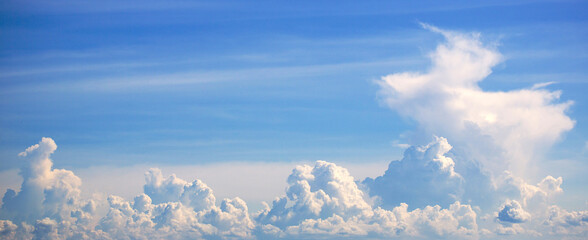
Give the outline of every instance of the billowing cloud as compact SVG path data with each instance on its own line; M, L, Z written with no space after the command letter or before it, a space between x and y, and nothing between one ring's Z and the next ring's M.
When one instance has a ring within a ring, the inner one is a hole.
M396 161L392 161L384 174L374 179L368 178L362 182L371 196L377 198L376 205L389 209L399 205L415 208L428 208L433 205L437 204L450 209L454 206L453 202L467 203L468 207L476 209L475 213L487 221L492 214L495 220L478 226L478 234L484 233L484 227L495 229L495 234L526 234L532 236L542 235L541 226L548 217L550 207L556 196L563 193L562 184L564 179L547 176L536 184L531 184L507 171L495 177L485 173L470 162L456 161L449 157L451 146L445 138L435 137L431 143L423 146L412 146L405 151L403 159ZM450 168L443 168L440 161L445 161ZM459 165L470 165L466 168ZM551 233L543 231L546 235Z
M448 205L455 201L459 201L471 203L477 206L490 207L497 202L509 198L519 199L526 205L545 204L556 195L563 192L561 185L563 181L562 177L555 178L549 175L535 185L531 184L507 171L495 177L485 173L475 162L465 161L452 161L449 151L452 147L445 138L436 137L432 142L424 146L414 146L407 149L402 159L398 161L391 161L384 175L374 178L367 178L362 182L368 187L370 195L379 197L380 203L385 206L394 206L404 202L417 207L422 207L434 204ZM444 168L442 161L446 164Z
M399 161L392 161L389 165L384 175L374 179L368 178L362 182L368 186L371 195L379 196L382 200L382 204L387 207L396 206L401 203L408 203L414 207L422 207L439 204L446 206L460 199L463 192L465 183L463 178L459 173L455 172L455 163L452 158L445 155L453 148L444 137L435 137L435 140L426 146L414 146L405 150L403 159Z
M24 181L19 192L10 189L4 194L1 215L4 220L0 223L0 237L6 238L33 239L135 239L163 238L168 239L219 238L237 238L241 239L252 238L251 234L254 224L249 215L247 204L239 198L224 199L218 207L211 188L199 180L188 182L178 178L173 175L165 179L159 169L150 169L146 174L145 193L136 197L131 202L117 196L109 196L106 201L99 199L82 200L79 196L81 180L70 171L52 168L53 163L49 156L58 148L51 138L43 138L40 143L27 148L25 152L18 154L26 160L21 170ZM97 212L98 205L106 205L107 214L101 217Z
M137 196L132 203L116 196L107 197L110 209L106 216L102 218L96 228L112 236L128 238L151 238L182 239L207 238L238 238L242 239L251 238L251 230L255 227L249 216L247 205L241 198L224 199L220 206L216 206L212 189L198 179L190 183L178 178L174 174L165 179L159 169L150 169L146 174L146 183L144 187L145 193Z
M212 189L198 179L190 183L178 178L174 175L171 175L168 179L163 178L161 171L158 169L150 169L146 174L146 182L144 189L145 194L149 196L151 200L155 204L170 202L180 202L184 205L192 207L196 211L212 208L215 204L216 199L212 192Z
M304 165L296 167L288 178L289 186L286 191L286 195L275 200L272 205L259 213L255 218L259 225L258 229L259 235L269 238L283 237L287 238L348 237L354 238L363 237L381 238L386 237L412 237L443 236L464 237L477 235L476 213L472 210L471 206L455 202L445 209L437 205L409 211L407 204L403 203L389 210L378 207L374 207L366 201L367 196L360 189L353 178L346 169L329 162L317 161L314 167Z
M496 217L498 224L495 230L496 234L501 235L519 235L523 234L529 236L548 238L550 236L555 239L562 237L570 239L585 239L588 235L588 211L568 211L556 205L546 206L539 208L529 208L530 212L524 209L524 205L515 200L507 200L502 206Z
M26 221L31 222L46 217L62 218L62 216L67 216L72 207L79 203L77 202L80 191L81 180L70 171L59 169L52 169L53 163L49 156L57 149L57 146L51 138L44 138L38 143L28 148L19 155L25 163L21 169L20 174L23 178L23 181L20 192L16 193L13 189L8 189L3 198L2 210L0 216L4 218L15 219L19 221Z
M452 142L472 153L469 157L478 159L486 169L498 174L505 170L509 170L520 176L524 175L527 164L537 153L554 143L563 133L574 127L574 122L565 113L572 102L556 103L561 93L544 90L540 85L527 89L507 91L484 91L477 84L492 73L492 68L502 61L503 56L491 46L485 45L480 41L480 34L476 33L467 34L442 30L429 25L423 24L425 28L443 35L447 42L440 44L435 51L430 54L432 65L426 73L412 72L397 73L385 76L379 81L381 100L391 108L403 115L414 119L425 132L446 137Z
M554 205L549 207L548 211L548 215L543 225L549 226L552 234L573 235L588 238L588 211L568 211L557 206Z
M0 220L0 239L14 239L18 226L8 220Z
M497 219L502 222L509 223L520 223L526 221L530 218L530 214L524 210L519 202L515 200L508 200L504 205L498 214L498 215Z

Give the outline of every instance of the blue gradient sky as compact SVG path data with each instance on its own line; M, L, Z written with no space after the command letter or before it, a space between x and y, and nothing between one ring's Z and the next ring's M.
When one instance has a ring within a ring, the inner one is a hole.
M531 86L537 83L556 81L547 89L562 91L561 101L574 100L568 114L577 124L547 155L545 165L561 165L556 160L567 160L568 165L548 173L563 175L569 188L579 192L587 182L579 173L587 168L588 105L588 54L588 4L584 1L454 1L450 3L437 1L412 2L346 1L299 1L293 2L257 1L253 3L222 1L176 1L163 3L158 1L81 1L71 2L4 1L0 6L0 171L19 168L17 154L44 136L53 138L61 148L54 154L56 168L86 168L92 166L129 166L137 164L204 164L235 161L280 162L312 161L318 159L340 162L373 162L399 159L403 150L397 143L423 144L430 140L410 138L406 135L415 129L415 123L399 115L378 102L376 80L389 73L426 70L429 64L427 56L443 38L421 28L418 22L425 22L445 29L481 32L484 42L494 42L506 58L481 85L484 90L508 90Z

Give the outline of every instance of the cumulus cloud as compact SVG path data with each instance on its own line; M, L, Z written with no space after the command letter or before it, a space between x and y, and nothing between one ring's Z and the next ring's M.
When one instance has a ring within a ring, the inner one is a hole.
M17 228L19 228L15 224L8 220L0 220L0 239L14 239L16 232Z
M381 98L384 103L401 114L416 120L425 132L446 137L451 141L473 152L472 157L478 158L485 167L498 174L507 169L522 176L527 163L533 158L535 153L554 143L563 133L574 127L574 122L565 113L572 102L557 103L561 91L552 92L537 86L526 89L507 91L484 91L477 84L492 73L492 68L502 61L503 57L494 47L482 44L479 33L467 34L443 30L424 24L425 28L445 36L446 42L439 45L435 51L430 54L432 65L426 73L412 72L397 73L385 76L379 81Z
M306 165L297 166L288 178L289 185L286 191L286 196L279 198L274 201L271 209L264 210L257 218L259 222L271 224L278 227L284 228L288 226L297 225L306 219L313 218L327 218L335 214L348 218L349 217L361 215L368 215L370 207L364 199L363 193L358 187L346 169L324 161L318 161L314 167Z
M554 201L555 197L563 192L562 188L563 178L559 177L547 176L536 184L530 184L522 178L514 176L511 172L507 171L495 177L484 173L481 168L469 161L453 161L451 150L452 146L443 137L435 137L431 143L423 146L413 146L405 150L404 157L400 160L391 162L384 174L373 179L368 177L362 182L369 194L377 199L376 204L389 209L406 202L412 208L421 208L436 204L446 207L457 201L468 204L477 209L479 214L491 214L498 205L502 204L497 218L504 223L517 223L526 221L531 217L525 209L538 213L538 217L544 217L546 208Z
M198 179L190 183L178 178L173 175L167 178L162 177L160 169L150 169L146 174L146 183L144 187L145 193L136 197L132 203L116 196L109 196L108 201L110 208L106 216L100 220L100 224L95 228L112 236L128 238L149 238L184 239L225 237L226 238L251 238L251 231L254 225L250 218L246 203L239 198L223 200L220 207L215 205L215 198L211 189Z
M530 214L524 210L519 202L515 200L509 200L503 205L502 210L498 211L498 215L497 219L502 222L505 223L520 223L526 221L530 218Z
M254 224L249 215L247 204L239 198L224 199L220 206L216 205L212 189L199 180L188 182L173 175L165 179L159 169L151 169L145 174L146 180L144 193L129 201L117 196L109 196L106 200L98 199L81 200L79 196L81 180L70 171L52 168L53 163L49 156L58 148L51 138L43 138L41 142L26 149L23 153L19 154L25 161L21 170L24 181L19 192L10 189L5 193L1 210L2 219L0 223L0 237L8 239L14 238L25 239L159 239L231 238L245 239L251 238ZM106 205L107 213L103 216L99 215L97 209L100 205Z
M453 148L444 137L435 137L434 141L425 146L414 146L405 150L403 159L399 161L392 161L389 165L384 175L374 179L368 178L362 182L369 188L371 195L382 197L382 205L389 207L396 206L401 203L408 203L414 207L424 207L430 205L440 204L446 206L460 199L463 192L464 179L459 173L455 172L455 163L452 158L445 155Z
M52 169L53 163L49 156L57 149L57 146L51 138L44 138L38 143L28 148L19 155L24 162L23 166L20 171L23 181L20 192L16 192L9 188L3 197L2 209L0 216L4 218L14 219L20 221L26 221L31 223L38 219L46 217L63 218L70 209L77 204L77 200L80 192L81 180L70 171L61 169Z
M548 212L548 216L543 224L551 228L551 234L555 234L574 235L586 238L588 235L588 211L568 211L557 206L554 205L549 207Z
M384 174L373 179L368 178L362 182L365 186L368 193L377 199L375 206L381 206L385 209L397 209L399 205L404 206L408 209L415 208L414 213L429 209L436 204L440 204L437 208L447 207L450 211L457 202L466 207L473 209L472 214L476 214L472 219L477 220L475 227L470 228L466 231L483 238L500 238L504 235L516 235L529 237L566 236L578 237L586 234L586 220L582 220L584 212L568 212L553 204L557 196L563 193L563 178L559 177L547 176L535 184L530 183L508 171L496 176L486 174L478 167L470 161L464 161L452 154L452 148L445 138L435 137L431 143L421 146L412 146L406 150L402 159L398 161L392 161ZM452 168L443 168L439 158L451 163ZM437 229L430 226L416 231L422 234L427 229ZM426 236L440 236L434 234L430 234ZM550 230L544 227L551 226ZM424 219L419 221L428 221Z
M519 235L523 234L529 236L546 238L551 237L555 239L563 237L567 239L585 239L588 235L588 211L568 211L558 206L553 205L539 209L535 209L532 215L524 209L522 204L514 200L507 200L503 205L501 210L497 214L496 220L500 223L495 230L496 234L503 235Z
M161 171L158 169L150 169L146 174L146 183L144 186L144 192L150 197L154 204L169 202L180 202L184 205L192 207L196 212L205 209L209 209L215 205L216 198L212 193L212 189L198 179L190 183L178 178L173 174L169 177L167 179L163 178Z
M286 191L286 195L275 200L271 206L259 212L255 218L259 224L257 230L260 235L270 238L280 237L293 238L311 238L319 236L353 237L394 237L459 236L463 237L477 235L476 213L472 210L471 206L455 202L445 209L437 205L409 211L407 204L403 203L389 210L373 206L369 204L364 193L360 189L354 179L346 169L329 162L317 161L313 167L306 165L296 167L288 178L289 186Z
M492 194L493 196L497 196L499 200L504 199L517 199L523 206L531 209L544 210L554 199L554 197L564 192L560 185L564 182L562 177L555 178L551 176L547 176L538 183L536 184L530 184L520 178L507 171L500 176L496 178L496 190Z

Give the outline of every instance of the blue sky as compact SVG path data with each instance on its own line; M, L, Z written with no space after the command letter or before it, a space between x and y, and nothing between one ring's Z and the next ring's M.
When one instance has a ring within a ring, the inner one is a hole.
M305 159L361 160L389 159L400 154L389 143L414 126L377 103L375 80L389 73L427 68L426 54L440 41L440 36L421 30L419 21L449 29L482 32L484 38L498 43L500 51L508 57L481 86L489 90L506 90L529 86L538 82L557 81L555 88L564 90L562 98L576 101L570 113L579 123L567 139L578 150L584 143L583 109L586 55L583 2L502 3L493 1L472 4L458 3L436 6L434 2L404 6L393 3L352 4L302 3L293 5L262 2L249 5L229 2L199 3L175 2L162 7L162 3L149 1L139 7L134 4L84 3L72 4L64 2L42 3L26 2L6 2L2 8L2 116L1 123L2 169L15 167L15 152L42 136L51 136L69 151L57 151L62 166L85 166L97 164L132 164L145 161L183 163L238 160L291 161Z
M147 166L208 166L208 171L222 171L210 165L236 163L255 166L279 163L292 164L313 162L320 159L349 166L384 166L367 171L362 177L375 177L383 173L388 162L402 159L405 145L428 145L433 134L422 134L421 122L415 116L403 114L383 102L377 81L386 75L403 72L425 72L433 65L428 57L445 39L442 35L423 28L421 22L450 31L481 34L480 41L501 53L504 58L479 85L483 91L509 91L555 81L545 89L562 92L555 103L574 102L564 113L576 123L537 157L534 173L525 178L534 184L548 175L563 176L566 195L558 200L565 207L575 210L586 210L585 186L588 180L582 173L588 169L588 98L585 93L588 88L588 26L587 3L583 1L425 1L413 2L391 1L298 1L294 2L256 1L249 3L238 1L148 1L50 1L5 1L0 6L0 171L5 180L21 167L23 161L17 155L43 137L50 137L60 146L51 157L55 167L83 171L100 167L137 169L142 174ZM276 180L285 183L286 175ZM194 179L186 173L184 179Z

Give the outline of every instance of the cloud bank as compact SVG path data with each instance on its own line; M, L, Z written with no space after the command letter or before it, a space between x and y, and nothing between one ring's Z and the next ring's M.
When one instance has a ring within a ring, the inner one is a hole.
M238 197L217 199L212 188L198 178L188 182L173 174L167 177L157 168L146 171L143 192L132 199L125 199L117 195L104 196L98 195L85 199L80 196L83 181L71 171L53 168L51 156L58 147L51 138L45 138L18 155L23 159L20 171L23 180L20 190L6 190L0 210L0 239L346 239L431 239L486 239L523 238L588 239L588 211L567 210L555 204L554 199L563 193L561 177L547 176L537 183L529 183L524 176L524 168L540 148L548 147L575 124L565 113L571 102L556 103L560 93L545 90L539 85L526 89L503 92L484 92L477 84L491 73L491 68L501 61L501 56L496 50L481 43L479 34L465 34L441 30L424 24L427 29L443 34L446 39L431 55L432 67L427 73L398 73L383 77L380 83L382 99L394 110L417 121L425 132L430 135L429 142L407 148L402 159L391 162L383 175L374 178L356 179L345 168L326 161L318 161L313 165L301 165L294 168L288 177L285 193L256 213L250 212L246 202Z
M326 161L317 161L314 166L298 165L287 178L288 187L283 195L257 213L250 213L246 202L238 197L223 199L218 206L212 189L199 179L189 182L172 175L165 178L159 169L151 169L145 173L144 192L130 201L114 195L104 198L80 199L81 181L73 172L61 169L53 169L50 156L58 147L51 138L43 138L41 142L28 148L20 155L25 162L20 172L24 180L20 191L9 190L4 194L0 224L0 239L199 239L305 239L328 238L370 239L391 238L453 238L460 239L499 238L505 235L556 237L562 235L579 238L588 237L588 211L569 211L552 204L551 197L562 193L562 179L549 176L533 186L507 172L492 193L503 202L496 202L496 208L482 209L475 202L465 203L461 200L467 192L462 184L468 180L453 170L457 163L445 155L452 148L445 138L437 137L428 145L410 147L402 160L393 162L383 176L358 182L345 168ZM373 194L374 190L386 186L395 198L387 204L380 204L378 200L385 201L390 196ZM420 201L429 198L448 201L447 207ZM405 179L411 172L423 180L415 182ZM419 189L422 194L409 191L407 187ZM407 171L404 175L396 176L399 170ZM397 196L406 196L404 203ZM386 185L394 179L397 183ZM455 194L456 189L464 193Z

